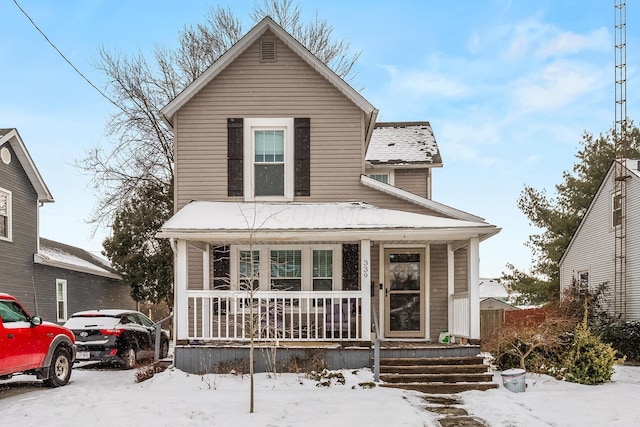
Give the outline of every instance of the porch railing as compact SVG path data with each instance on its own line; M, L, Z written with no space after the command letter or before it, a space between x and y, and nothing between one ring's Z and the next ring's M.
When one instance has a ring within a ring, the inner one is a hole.
M452 295L452 310L453 322L452 320L453 330L449 332L451 335L459 337L470 337L470 309L469 292L462 292L460 293L456 293Z
M217 341L231 340L236 341L250 341L252 333L255 340L262 341L325 341L358 340L362 338L362 293L358 291L315 291L309 292L287 291L187 291L188 315L188 340Z

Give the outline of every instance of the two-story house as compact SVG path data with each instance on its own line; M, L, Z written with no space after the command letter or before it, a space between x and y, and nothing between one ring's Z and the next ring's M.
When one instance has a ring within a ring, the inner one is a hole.
M222 360L219 344L232 342L245 347L255 322L254 339L276 340L283 346L304 342L369 346L373 338L424 343L436 342L444 330L461 340L479 340L479 243L500 231L479 217L431 200L432 169L443 164L430 124L426 122L376 123L378 110L270 18L265 18L160 112L174 133L175 155L175 215L162 226L159 236L170 239L175 252L175 363L179 368L193 372L204 369L202 364ZM369 365L368 348L357 361L343 354L335 367Z
M16 128L0 129L0 292L8 293L18 298L32 314L37 314L49 321L62 323L76 311L99 308L135 308L136 304L130 295L130 288L122 282L120 276L112 269L107 261L79 248L39 237L39 209L43 204L55 202Z
M636 210L640 202L640 160L636 159L620 159L623 174L618 178L615 173L615 161L611 166L559 262L560 284L562 290L574 285L594 290L603 283L607 284L605 306L612 317L629 321L640 320L640 216ZM614 179L623 179L626 189L624 198L614 184Z

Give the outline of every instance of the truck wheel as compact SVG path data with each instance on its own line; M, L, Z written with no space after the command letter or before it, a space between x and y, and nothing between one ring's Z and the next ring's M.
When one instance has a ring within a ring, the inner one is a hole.
M69 351L59 346L55 351L49 367L48 366L49 376L44 382L45 385L51 387L57 387L66 385L70 379L72 367Z

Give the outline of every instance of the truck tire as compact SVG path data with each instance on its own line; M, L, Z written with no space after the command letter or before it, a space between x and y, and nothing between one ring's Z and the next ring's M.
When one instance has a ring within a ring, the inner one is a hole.
M66 385L70 379L72 368L71 358L68 350L62 347L58 347L55 351L49 367L43 369L48 369L49 373L48 378L44 380L44 384L49 387L58 387Z

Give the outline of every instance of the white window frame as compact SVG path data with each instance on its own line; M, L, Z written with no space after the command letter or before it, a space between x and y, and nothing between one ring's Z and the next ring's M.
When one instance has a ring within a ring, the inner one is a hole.
M610 221L611 229L614 229L621 224L623 220L624 210L623 199L622 201L621 193L617 192L618 193L615 192L611 193L611 206ZM617 197L621 197L620 216L620 222L619 224L615 224L614 220L615 216L615 212L619 210L615 208L615 201Z
M270 290L271 277L270 250L297 250L301 251L301 260L302 264L301 279L301 291L306 292L313 291L313 250L333 250L333 291L342 291L342 244L323 244L319 245L231 245L231 252L230 268L231 272L231 290L245 290L240 288L240 278L239 259L240 251L247 251L251 250L259 252L260 261L258 282L260 291L266 291Z
M244 165L243 169L244 177L244 197L246 201L292 201L294 197L294 118L244 118L244 136L243 141L244 147ZM284 130L284 195L280 196L255 196L254 188L255 136L255 132L260 130Z
M583 270L578 270L576 273L576 279L578 286L579 290L583 291L589 289L590 281L590 271L587 269ZM586 274L586 283L585 285L582 281L582 277L581 276L583 275Z
M56 286L55 290L56 294L56 314L58 322L62 322L66 321L68 317L68 313L67 308L68 308L67 297L67 280L63 279L56 279ZM63 313L61 313L60 307L60 303L62 303L62 309ZM63 316L59 315L62 314ZM61 290L61 292L58 291ZM59 294L62 293L62 295Z
M7 198L7 236L0 235L0 240L12 242L12 192L0 187L0 193L6 194Z

